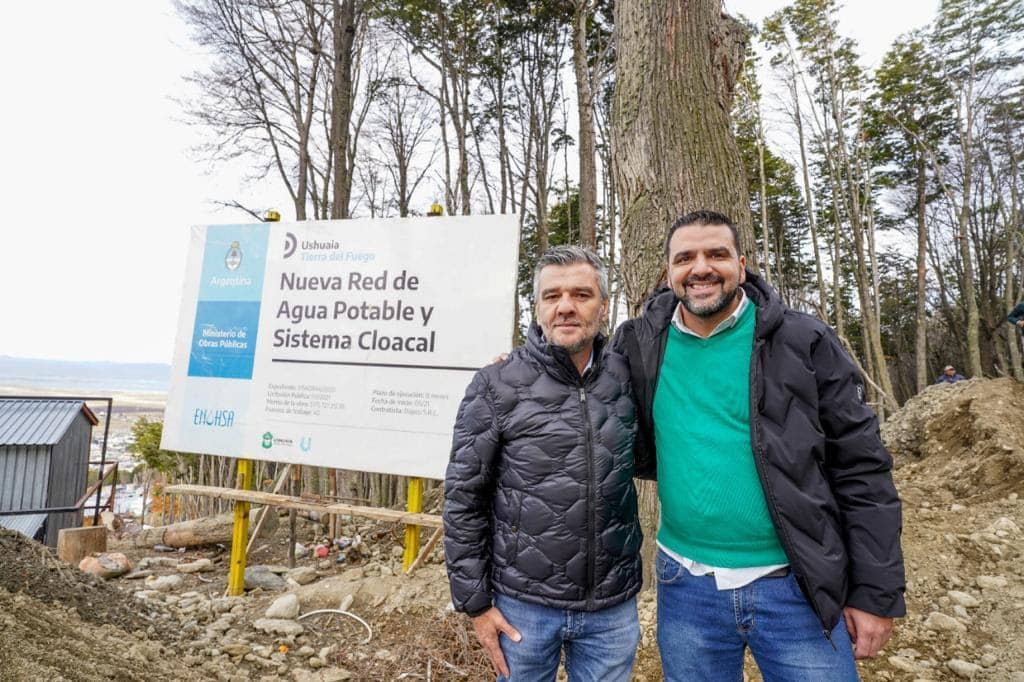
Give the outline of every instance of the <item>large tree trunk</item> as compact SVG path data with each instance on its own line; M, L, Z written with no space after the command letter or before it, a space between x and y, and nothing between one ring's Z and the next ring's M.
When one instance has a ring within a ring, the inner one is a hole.
M721 0L694 0L687 2L658 2L651 0L621 0L615 8L617 58L613 140L616 178L622 212L622 249L624 288L631 312L635 313L664 262L662 237L667 226L679 215L698 209L713 209L730 215L740 230L742 249L752 264L756 259L745 173L731 128L729 115L735 82L741 70L747 33L739 22L721 13Z
M740 231L742 249L751 263L756 263L756 246L753 234L745 174L729 118L735 82L741 70L747 34L739 23L721 13L721 0L694 0L687 2L656 2L652 0L620 0L615 7L616 43L616 85L613 106L614 177L622 210L622 281L630 314L637 314L645 296L664 266L663 238L667 226L678 216L697 209L717 210L731 216ZM644 546L645 584L651 584L658 511L656 484L645 482L640 485L640 515L647 541Z

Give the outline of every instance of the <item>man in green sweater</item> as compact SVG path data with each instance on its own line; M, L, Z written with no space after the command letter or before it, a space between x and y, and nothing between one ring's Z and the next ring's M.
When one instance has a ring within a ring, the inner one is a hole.
M748 269L728 216L700 210L677 219L666 236L669 288L653 294L640 317L625 323L616 335L615 349L628 357L640 426L635 453L639 475L656 475L661 506L656 569L658 581L658 639L666 680L741 680L744 650L749 648L766 680L857 680L854 658L875 656L890 636L893 618L904 614L900 503L890 476L891 458L879 439L876 416L865 403L862 379L831 329L817 319L786 308L774 290Z

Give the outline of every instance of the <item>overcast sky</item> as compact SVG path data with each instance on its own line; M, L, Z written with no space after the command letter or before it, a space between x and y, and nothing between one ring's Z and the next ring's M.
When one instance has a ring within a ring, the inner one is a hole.
M242 168L209 167L189 151L199 141L198 133L181 123L178 99L189 95L183 78L203 62L169 3L129 0L84 3L61 0L47 3L17 2L0 4L0 24L8 28L0 47L5 139L0 174L6 227L0 257L0 355L59 359L169 362L172 354L189 225L245 221L240 213L215 208L213 200L235 200L254 206L277 205L286 217L293 215L285 196L275 185L245 186ZM867 66L875 65L895 36L931 20L939 0L858 0L842 10L840 30L858 41ZM757 21L785 3L765 0L727 0L726 9Z

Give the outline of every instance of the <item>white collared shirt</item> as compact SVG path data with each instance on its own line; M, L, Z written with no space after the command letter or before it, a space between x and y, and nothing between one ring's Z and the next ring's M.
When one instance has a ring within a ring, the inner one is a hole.
M774 565L743 568L724 568L703 564L679 555L658 542L658 547L673 559L679 563L691 574L697 576L713 574L717 590L737 589L788 565L786 563ZM751 304L743 289L739 288L740 301L735 310L715 327L707 338L711 337L734 327L747 308ZM685 325L683 321L682 303L679 303L672 320L673 324L679 331L701 338L705 338Z

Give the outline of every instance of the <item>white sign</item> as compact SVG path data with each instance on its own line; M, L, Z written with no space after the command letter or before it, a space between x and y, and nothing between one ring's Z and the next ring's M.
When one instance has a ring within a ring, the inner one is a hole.
M204 226L193 227L162 439L163 449L442 479L449 455L455 414L473 373L511 345L519 237L515 216L467 216L461 217Z

